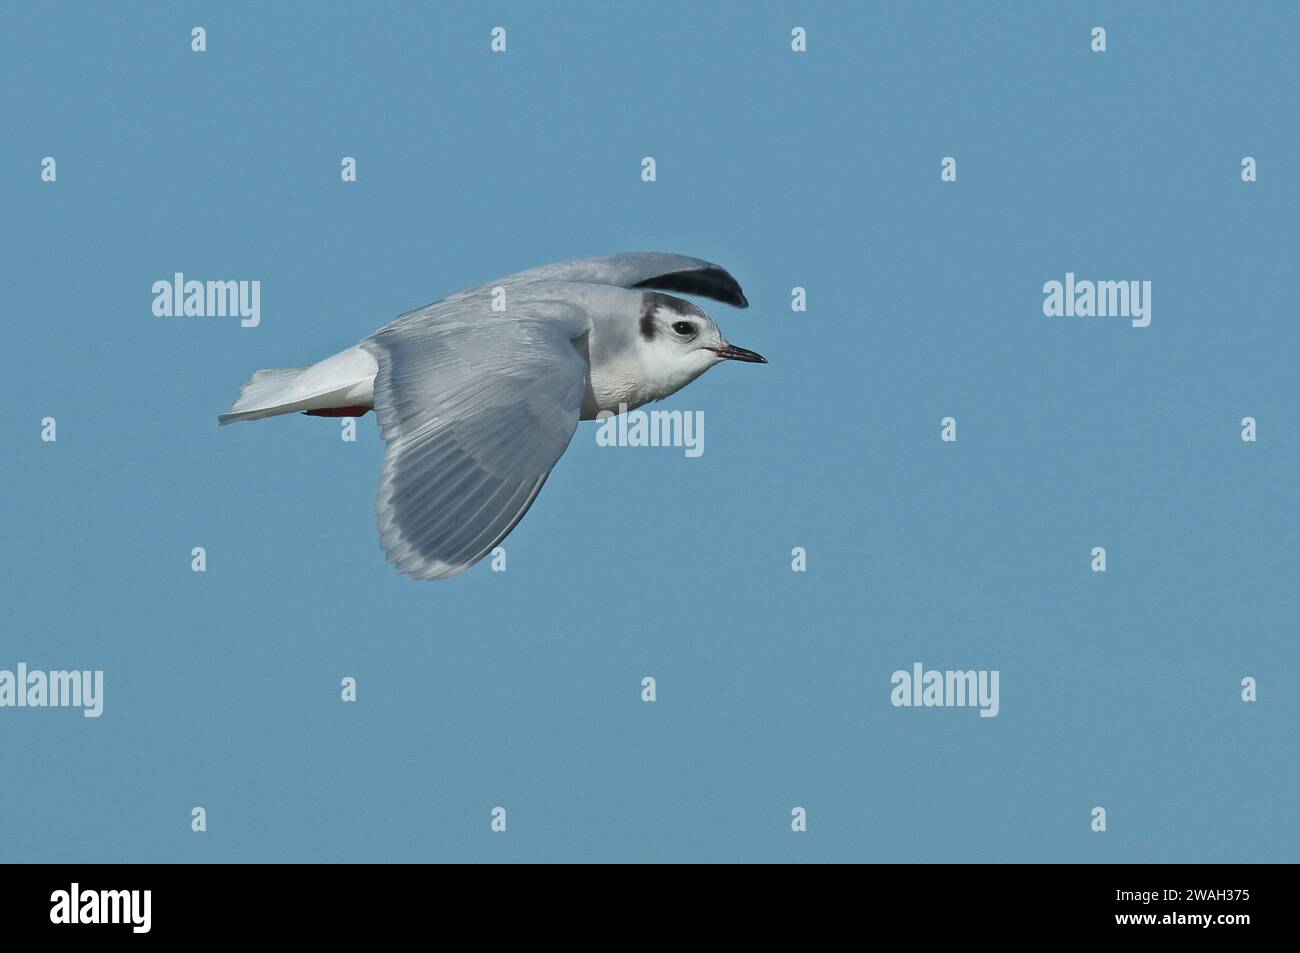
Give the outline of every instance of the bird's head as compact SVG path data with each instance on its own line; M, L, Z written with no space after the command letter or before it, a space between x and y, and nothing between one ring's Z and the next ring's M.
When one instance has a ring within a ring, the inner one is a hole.
M656 390L663 390L663 397L673 393L721 361L732 360L750 363L767 363L765 358L753 351L732 345L724 339L716 324L702 309L688 301L656 292L646 292L643 297L637 335L642 367Z

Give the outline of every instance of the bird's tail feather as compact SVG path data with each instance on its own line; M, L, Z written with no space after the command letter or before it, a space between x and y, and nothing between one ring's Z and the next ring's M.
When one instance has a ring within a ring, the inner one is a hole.
M307 367L266 369L255 372L242 388L238 399L229 412L218 417L221 425L241 420L252 420L300 411L325 416L359 416L373 405L373 382L378 369L375 358L361 346L354 346Z
M256 371L241 388L239 397L229 412L218 417L219 424L224 425L237 421L259 419L270 416L293 412L301 395L294 394L293 385L306 367L264 369Z

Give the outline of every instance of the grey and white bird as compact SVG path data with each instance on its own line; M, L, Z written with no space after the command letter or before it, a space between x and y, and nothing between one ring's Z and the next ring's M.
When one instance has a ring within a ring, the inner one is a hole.
M358 344L308 367L259 370L244 384L234 406L217 420L222 424L296 412L320 416L358 416L374 408L387 447L376 505L381 547L398 570L419 579L442 579L461 573L489 553L520 522L570 441L578 423L668 397L723 360L767 363L758 353L727 343L711 318L695 304L664 292L703 296L743 308L749 305L737 281L721 267L699 259L662 253L629 253L550 264L477 285L400 316Z

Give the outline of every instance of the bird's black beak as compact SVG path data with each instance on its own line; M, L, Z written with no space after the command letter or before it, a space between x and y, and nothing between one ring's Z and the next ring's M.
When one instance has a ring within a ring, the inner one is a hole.
M732 345L724 342L723 344L713 349L721 358L750 363L759 363L764 364L768 363L764 357L754 351Z

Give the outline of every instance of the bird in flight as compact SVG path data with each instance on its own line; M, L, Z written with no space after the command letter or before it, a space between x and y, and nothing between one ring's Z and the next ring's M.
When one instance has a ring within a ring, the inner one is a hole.
M749 305L737 281L721 267L695 258L659 253L630 253L549 264L472 287L400 316L353 347L306 367L257 370L245 384L230 411L218 418L220 425L296 412L319 416L360 416L373 408L387 446L376 505L381 548L399 571L419 579L443 579L464 571L488 554L522 519L570 441L578 423L668 397L723 360L767 363L758 353L727 343L711 318L695 304L665 292L703 296L742 308Z

